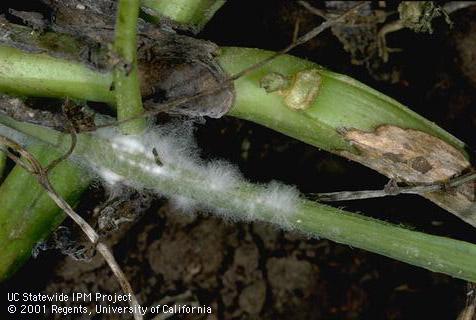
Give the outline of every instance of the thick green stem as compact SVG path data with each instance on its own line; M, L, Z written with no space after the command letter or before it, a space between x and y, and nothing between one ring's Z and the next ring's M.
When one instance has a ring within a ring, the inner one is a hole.
M352 153L356 151L337 130L347 128L371 131L383 124L419 130L439 138L463 152L464 144L440 128L387 97L350 78L327 71L312 63L291 57L285 56L237 81L236 85L237 99L230 115L256 122L331 152L347 151ZM132 1L120 1L115 48L126 67L112 73L100 73L79 64L38 54L24 53L15 49L0 47L0 91L18 95L56 97L67 97L117 104L119 120L134 115L142 109L138 87L135 51L138 0ZM289 226L301 231L374 252L434 271L470 281L476 281L476 245L408 230L359 215L301 199L292 212L285 212ZM168 196L184 196L207 206L241 214L250 209L250 201L256 211L256 220L271 221L275 215L276 208L258 200L266 189L243 182L232 190L210 190L209 184L203 183L207 178L194 171L173 168L173 178L151 173L149 168L157 166L147 154L121 154L112 148L110 141L88 135L80 135L75 155L107 169L126 180L144 187L158 190ZM17 166L0 188L0 281L15 270L30 254L32 247L54 229L64 216L30 175ZM318 69L321 79L318 98L308 109L301 111L292 110L284 105L282 97L266 93L258 85L264 75L275 72L290 76L304 69ZM142 0L142 5L174 20L201 28L225 1L219 0L186 0L164 1ZM41 150L31 150L45 163L56 157L51 148L55 146L64 151L68 146L68 138L50 130L27 124L16 122L2 116L0 122L47 142L50 146L42 145ZM51 181L58 192L73 204L89 181L76 168L64 162L52 172ZM268 52L251 49L228 48L223 50L220 60L225 70L233 74L267 56ZM137 131L137 122L125 130ZM115 92L110 90L114 76Z
M233 212L237 218L244 218L252 212L252 220L276 222L276 215L285 226L316 236L324 237L342 243L374 252L434 271L439 272L470 281L476 281L476 245L464 242L426 234L409 230L360 215L347 212L303 199L298 199L291 212L285 212L271 201L262 201L268 189L242 181L237 182L232 187L222 188L213 188L201 171L196 171L189 167L183 168L174 163L157 166L154 158L150 156L150 150L142 150L135 148L132 154L130 149L122 150L117 148L117 136L112 144L108 139L82 133L78 138L78 145L75 152L75 156L83 159L96 167L107 169L108 174L136 186L157 190L164 195L173 197L181 196L219 212ZM31 137L37 137L63 151L68 145L65 136L49 129L14 121L0 115L0 122Z
M114 47L121 62L117 64L114 70L114 83L118 121L138 115L143 112L142 100L138 76L137 55L137 24L139 12L139 0L119 0L116 22ZM145 119L137 119L126 123L121 126L124 133L133 134L139 134L145 129Z
M365 158L359 157L359 153L343 135L341 130L352 129L371 132L384 125L390 125L405 129L414 129L440 139L455 148L455 150L465 156L464 143L433 123L427 120L390 98L349 77L331 72L311 62L289 56L282 56L269 64L237 80L235 84L236 92L236 104L228 114L258 123L328 151L339 154L360 162L390 177L399 177L399 170L385 172L380 163L371 163ZM10 72L0 74L0 89L34 95L83 97L97 101L108 102L114 97L109 90L112 78L110 74L99 73L80 65L62 60L20 52L18 50L0 47L0 57L11 52L9 65L0 63L0 72L2 66ZM292 110L286 106L282 97L275 93L268 93L259 86L263 77L274 71L288 77L304 70L316 70L320 78L317 98L304 110ZM476 208L470 195L461 193L435 192L424 196L469 223L476 226ZM219 59L224 69L230 73L235 73L272 54L263 50L239 48L223 48ZM84 73L91 82L85 84ZM29 70L34 76L34 82L29 77ZM67 84L60 88L59 83Z
M236 81L236 103L230 114L259 123L331 152L343 150L356 152L337 130L341 128L355 128L372 132L378 125L387 124L419 130L441 139L463 152L463 143L442 129L391 99L350 78L327 71L312 63L288 56L282 56L272 63ZM359 247L433 270L471 281L475 280L476 261L474 245L406 230L357 215L349 214L334 208L302 201L291 222L302 230L318 234L336 241ZM15 51L15 59L31 61L30 65L13 64L10 73L14 74L22 94L54 96L76 96L98 101L108 101L111 96L109 90L110 76L98 73L76 64L66 64L61 60ZM86 158L114 171L128 180L135 181L145 186L159 189L169 195L180 194L201 201L208 199L210 204L220 207L233 206L232 210L241 211L240 202L245 203L255 187L247 185L232 194L226 194L204 190L203 177L168 180L162 180L118 160L102 155L114 155L114 150L104 150L105 143L83 135L76 151ZM291 75L305 69L317 69L322 78L318 97L308 109L299 111L288 109L279 95L267 93L258 85L263 76L271 72L278 72L285 75ZM220 57L221 65L230 73L237 72L268 55L268 52L254 49L224 48ZM61 135L47 130L24 124L15 124L2 116L2 122L56 145ZM53 78L78 83L81 74L94 74L85 87L79 89L68 86L61 88L50 82L49 70L57 70L66 65L61 73L53 73ZM27 81L30 70L34 74L37 87L22 84L21 78L25 77ZM16 87L5 72L0 75L0 83L7 83L10 90ZM262 208L263 220L269 213L269 208ZM230 204L229 199L241 199ZM1 53L12 49L2 48ZM40 68L44 73L37 72Z
M213 16L217 10L218 10L225 4L226 0L182 0L168 1L146 0L141 1L142 6L147 8L153 12L156 19L159 20L161 16L165 17L186 27L192 27L193 30L197 32L201 30L205 25Z
M44 240L62 222L65 217L64 213L56 205L44 191L42 187L37 183L36 178L17 165L8 176L0 187L0 281L2 281L17 270L30 256L33 248L40 241ZM73 205L77 203L81 194L87 187L90 181L87 174L81 171L77 167L66 162L61 162L50 174L50 180L56 191L67 201ZM44 165L58 157L59 153L53 148L43 144L28 149Z
M95 101L99 101L114 104L114 94L110 90L112 82L112 73L100 72L90 69L80 63L65 60L51 57L45 54L38 54L28 53L12 48L4 46L0 46L0 92L9 94L30 96L53 97L61 98L66 97Z
M342 128L356 128L369 131L384 123L420 130L439 137L462 151L465 144L433 123L425 119L394 100L349 77L326 70L314 63L287 55L281 57L235 82L236 101L230 115L258 123L330 152L341 149L352 150L349 145L335 129ZM0 92L32 96L61 97L67 96L75 98L114 104L114 93L110 91L113 77L111 73L94 71L81 64L37 54L26 53L16 49L0 46ZM260 81L267 73L275 72L288 75L310 68L318 68L324 78L319 95L312 107L305 111L297 112L286 107L281 97L274 94L267 94L259 85ZM267 51L257 49L237 48L222 48L219 58L222 66L228 73L233 74L269 55Z
M391 178L410 183L431 183L443 181L470 168L470 164L464 143L441 128L392 99L349 77L329 71L314 63L290 56L281 56L268 64L235 81L236 101L229 114L233 116L255 122L325 150L359 162ZM473 183L468 183L453 192L435 192L422 194L423 196L472 225L476 227L476 210ZM223 48L219 59L223 68L232 75L268 57L274 53L256 49L232 48ZM269 76L282 77L292 79L293 88L285 88L280 91L268 93L259 84L265 79L273 79ZM351 130L358 133L361 140L351 140L345 133ZM304 94L317 93L305 106L306 99L301 99ZM452 169L447 159L454 156L458 165ZM415 160L424 162L427 166L419 167L413 164ZM449 174L439 174L440 170L448 170ZM314 87L306 85L312 82L314 76ZM382 128L392 133L386 135ZM304 107L301 109L294 109L290 107Z
M342 149L353 150L349 144L337 130L355 128L365 131L372 131L383 123L406 128L410 128L423 131L440 138L464 152L464 143L433 123L417 114L393 99L347 76L330 71L312 62L286 55L278 58L266 65L235 81L236 101L229 115L255 122L330 152L335 152ZM281 96L273 93L267 93L260 85L260 81L267 75L274 72L287 76L292 76L301 70L317 69L322 80L315 100L306 110L293 110L286 106ZM230 74L234 74L270 56L273 52L255 49L229 47L221 49L219 60L223 68Z

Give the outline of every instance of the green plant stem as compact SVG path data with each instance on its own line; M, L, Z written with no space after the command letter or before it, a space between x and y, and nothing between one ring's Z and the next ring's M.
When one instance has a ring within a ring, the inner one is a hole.
M235 81L236 101L229 115L255 122L330 152L341 154L342 150L358 156L357 151L342 136L340 129L351 128L371 132L381 125L391 125L423 131L448 143L467 156L464 143L433 123L420 116L394 100L349 77L331 72L314 63L285 55ZM83 66L81 70L75 70L81 66L73 63L74 68L64 68L61 74L54 72L50 78L48 70L59 70L67 62L55 58L37 59L35 55L14 50L11 60L18 61L32 61L28 66L11 64L10 73L19 75L13 81L0 75L0 83L7 83L10 89L14 88L26 95L30 88L22 83L22 77L27 77L29 69L36 76L35 85L31 90L31 96L44 93L48 96L82 96L78 87L66 85L60 89L52 79L56 78L59 84L63 78L65 83L76 83L82 81L81 77L76 78L76 74L92 73L93 82L87 86L83 86L84 98L104 102L111 98L110 88L112 76L95 72ZM322 80L317 99L307 110L292 110L284 105L282 97L276 94L269 94L259 86L260 80L271 72L278 72L288 76L309 68L318 70ZM227 73L233 74L267 57L272 53L257 49L235 48L223 48L219 60ZM475 207L469 202L463 203L450 193L441 192L423 195L424 196L473 225L476 225ZM0 47L0 58L3 52L11 49Z
M337 242L346 244L373 252L436 272L441 272L457 278L473 281L475 275L474 271L476 260L476 245L443 237L430 235L402 228L360 215L347 212L331 207L326 207L305 201L296 217L299 225L299 229ZM468 264L463 259L474 260Z
M359 162L392 178L403 176L397 167L390 166L358 151L347 141L342 133L348 129L354 129L367 132L374 132L378 127L391 125L403 129L411 129L418 130L440 139L455 148L454 152L459 152L468 159L465 144L437 125L412 111L393 99L347 76L335 73L325 69L314 63L290 56L282 56L264 66L235 81L236 99L234 106L230 111L229 115L255 122L325 150ZM310 106L303 110L293 110L285 105L283 97L275 93L267 93L260 85L260 79L273 72L291 77L302 70L316 69L321 78L317 96ZM470 224L476 227L476 205L462 191L450 192L441 191L421 194L426 198ZM234 74L268 57L274 53L256 49L232 48L223 48L219 60L223 68L230 74ZM395 146L401 144L397 137L393 136ZM415 148L419 147L416 140ZM472 184L467 184L468 189Z
M236 101L229 115L255 122L330 152L342 149L353 150L336 130L340 128L355 128L370 132L383 123L420 130L438 137L464 152L464 143L433 123L420 116L394 100L349 77L326 70L314 63L287 55L278 58L269 64L235 81ZM114 104L114 94L109 90L112 84L112 74L92 70L83 65L56 58L23 52L16 49L0 46L0 91L7 93L34 96L59 97L70 97ZM298 112L291 110L284 105L281 97L274 94L267 94L259 85L260 79L270 72L278 72L287 75L309 68L319 68L324 79L318 98L310 109ZM270 52L258 49L236 48L222 48L219 60L226 72L233 74L268 56Z
M86 68L83 64L51 57L47 55L26 53L10 47L0 46L0 92L19 95L62 98L67 97L123 105L121 117L127 117L127 113L142 111L137 72L136 53L136 27L138 11L137 1L121 1L117 24L120 33L116 38L116 50L122 55L124 60L132 62L132 69L128 77L119 71L114 74L107 72L102 73ZM0 225L0 282L20 267L30 255L34 246L49 235L61 222L65 216L30 174L17 165L0 187ZM12 40L48 50L61 50L66 56L76 58L83 44L68 36L52 33L38 34L20 26L11 25L15 30L8 32L14 36ZM70 203L74 204L89 184L89 176L75 166L66 161L56 167L50 174L50 181L61 196ZM31 150L41 162L48 163L59 155L44 144ZM6 155L0 151L0 179L6 163ZM124 130L139 131L143 122L139 120L131 127ZM114 75L116 90L114 95L111 89ZM126 102L135 102L131 111ZM209 18L217 9L209 8ZM120 91L121 87L125 87L126 93Z
M225 4L226 0L180 0L168 1L146 0L141 1L142 6L147 8L153 11L157 23L160 19L160 17L165 17L186 27L191 26L195 32L200 31L219 9Z
M114 48L121 61L114 67L114 90L116 99L117 115L118 120L126 119L137 115L143 112L142 100L138 76L137 55L137 24L139 12L139 0L120 0L118 6L116 22ZM125 123L121 126L124 133L133 134L140 134L145 128L145 119L138 119Z
M468 243L409 230L360 215L351 213L304 199L300 199L294 212L281 212L292 228L316 236L324 237L340 243L346 244L380 254L437 272L441 272L467 281L476 281L476 245ZM245 182L239 182L239 186L231 190L218 188L211 193L210 185L204 182L208 178L192 170L173 166L163 168L170 174L152 174L150 169L157 165L154 159L141 152L132 154L128 151L122 152L112 147L111 141L88 134L80 134L78 138L78 144L74 155L88 161L96 166L106 168L129 183L136 186L160 191L165 196L181 196L192 200L211 208L216 208L229 212L236 212L235 216L243 218L252 206L256 212L255 220L268 221L275 221L277 208L271 204L259 201L260 197L266 190L261 187ZM66 149L68 145L63 134L44 128L29 124L18 122L0 115L0 123L20 131L29 136L38 138L60 150Z
M229 114L259 123L331 152L341 149L352 151L352 147L335 131L339 128L358 128L362 130L372 130L380 124L391 124L420 130L436 136L461 150L464 144L442 129L393 100L350 78L327 71L312 63L288 56L283 56L259 70L255 71L236 81L236 104ZM469 269L474 269L473 245L446 239L439 242L430 236L405 230L392 226L381 234L382 241L378 240L381 223L358 216L348 214L340 216L341 211L325 206L319 206L319 211L336 213L331 220L325 220L330 215L319 215L319 224L307 219L318 214L311 212L314 205L306 203L297 214L307 213L299 219L305 222L301 230L312 231L336 241L359 247L433 270L443 272L461 278L475 280L474 275ZM307 68L319 68L323 80L318 99L310 109L303 111L290 110L284 106L281 97L267 93L258 86L261 77L271 71L288 75ZM227 72L234 73L261 59L270 53L254 49L224 48L219 60ZM37 75L38 88L32 90L34 95L39 92L50 92L48 68L42 65L46 63L55 70L65 63L58 59L49 58L45 60L39 58L36 65L28 68L42 68L45 72ZM95 80L85 89L84 97L95 91L96 100L103 101L110 96L107 85L111 78L105 77L100 81ZM151 186L157 186L157 182L141 176L139 172L129 175L127 167L116 169L134 181L143 179ZM30 134L56 145L57 141L50 140L52 136L60 137L60 135L35 129ZM71 73L71 69L65 68L61 74L64 79L75 80L77 74ZM82 95L74 88L65 86L63 92L64 97L71 94ZM164 187L171 192L178 192L174 187L184 182L169 182ZM341 224L343 232L334 236L331 230ZM440 258L446 255L451 259L452 266L443 263ZM375 236L371 242L366 235L371 232L363 227L367 224ZM418 256L409 257L409 252L416 248L420 248ZM103 151L97 156L88 154L88 157L100 162ZM433 252L436 259L431 260L424 252ZM403 241L401 236L411 235L413 240ZM405 247L395 248L397 242L405 242ZM35 61L32 54L21 53L21 56L30 55L31 61ZM410 243L418 237L422 238L414 243ZM348 226L355 226L355 221L360 221L353 229ZM114 163L104 163L107 168ZM440 243L458 244L444 246ZM467 270L457 270L458 265ZM90 70L84 67L81 73ZM27 75L28 67L22 71ZM387 235L393 239L385 241ZM464 253L457 248L460 244ZM222 194L220 202L226 198ZM29 90L25 89L22 93L26 94ZM0 83L4 81L0 75ZM17 79L21 87L21 79Z
M0 91L7 94L44 97L56 97L60 98L67 97L95 101L99 101L114 104L114 96L110 89L112 82L112 74L107 72L100 72L90 69L82 64L61 59L51 57L45 54L26 53L17 49L4 46L0 46Z
M464 144L440 128L405 108L395 101L347 77L320 69L324 81L317 102L309 109L302 112L292 111L284 107L281 99L275 95L267 94L257 86L263 74L273 71L288 75L303 69L320 67L312 63L285 56L241 79L236 82L237 100L231 115L259 123L331 152L339 149L353 151L352 147L336 133L336 129L349 127L370 130L383 123L418 129L439 137L461 150ZM476 281L476 246L470 243L433 236L405 229L362 216L302 199L289 221L295 229L374 252L432 270L470 281ZM0 92L30 96L69 97L115 104L117 98L110 90L113 77L112 73L99 73L80 64L38 54L25 53L12 48L0 47ZM6 278L30 253L32 246L57 225L63 216L52 213L59 210L39 187L31 176L19 168L15 168L0 189L0 222L0 279ZM168 195L182 195L213 206L243 212L244 206L261 187L245 184L232 193L212 192L203 183L203 178L184 171L178 179L165 179L154 177L127 162L121 161L108 146L106 142L87 135L80 135L80 144L76 150L78 155L110 168L127 179L146 187L159 189ZM225 71L234 73L268 55L265 51L250 49L225 48L220 58ZM53 171L52 181L54 186L65 198L74 201L83 185L77 171L60 172L64 163ZM66 140L61 134L36 126L16 122L2 116L0 122L13 127L65 150L67 146ZM184 10L165 1L143 0L143 5L157 10L178 20L187 15L186 23L193 21L190 14L201 11L199 7ZM261 220L268 220L274 209L258 204ZM51 160L51 152L43 146L38 158ZM29 192L18 192L26 188ZM213 1L222 5L223 1ZM195 2L187 0L188 5Z
M62 222L65 217L63 213L50 198L32 175L16 165L0 187L0 281L4 280L13 273L30 257L32 250L37 243L47 238L50 233ZM50 181L61 196L73 206L77 203L81 194L87 187L90 181L87 174L67 162L61 162L50 174ZM59 154L56 150L41 143L28 149L44 165L57 158Z
M368 131L372 131L383 123L422 131L440 138L464 153L464 143L441 128L401 104L397 101L347 76L330 71L312 62L291 56L285 55L235 81L236 99L235 104L228 114L243 119L255 122L330 152L334 152L344 149L352 151L351 147L336 130L352 128ZM266 92L260 85L260 80L266 75L272 72L276 72L286 76L291 76L299 71L316 68L323 79L317 99L308 109L300 111L292 110L283 104L283 99L279 95ZM230 74L236 73L266 58L274 53L258 49L228 47L221 49L219 60L223 68Z
M44 240L63 220L65 216L39 185L34 177L17 165L12 170L0 187L0 282L14 272L29 258L34 247L38 242ZM56 58L43 54L26 53L14 48L0 46L0 91L11 94L32 96L62 98L66 97L96 101L114 104L114 96L110 90L112 79L112 73L103 73L87 68L82 64ZM51 172L50 180L58 192L70 203L74 205L88 185L90 181L85 173L75 166L65 161ZM32 151L43 164L48 163L60 155L55 150L45 145L33 147ZM3 164L5 159L3 152L0 157Z

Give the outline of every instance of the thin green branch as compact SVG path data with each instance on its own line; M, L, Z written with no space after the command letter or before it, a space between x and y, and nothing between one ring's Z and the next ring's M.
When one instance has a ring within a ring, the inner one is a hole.
M380 254L437 272L441 272L467 281L476 281L476 245L469 243L426 234L409 230L360 215L351 213L304 199L299 199L293 212L280 212L286 220L285 225L313 236L318 236ZM170 174L160 174L162 169L158 168L157 174L151 173L151 168L157 167L155 158L148 154L151 150L139 151L133 154L128 151L121 152L107 139L88 134L79 134L75 156L84 159L97 166L104 168L134 185L150 189L160 190L161 194L168 196L181 196L211 208L219 208L223 211L235 212L237 217L244 217L252 207L255 213L254 219L264 221L276 221L277 209L273 203L260 201L260 195L267 191L262 187L241 181L232 189L217 188L210 193L210 185L204 182L206 178L193 170L176 167L174 163L164 169ZM0 123L20 131L32 138L37 137L63 151L69 147L64 135L42 127L19 122L0 116Z
M307 202L302 206L298 216L300 230L319 235L339 243L347 244L415 265L436 272L441 272L462 279L474 282L476 262L476 245L469 243L409 230L359 215L350 213L331 207L319 207L319 213L315 204Z
M116 99L117 115L119 121L126 118L134 116L143 112L142 100L138 76L137 55L137 24L139 12L139 0L120 0L118 6L116 22L114 49L118 56L119 60L114 69L114 90ZM136 120L123 124L122 129L124 133L133 134L139 134L145 129L145 119L137 119Z

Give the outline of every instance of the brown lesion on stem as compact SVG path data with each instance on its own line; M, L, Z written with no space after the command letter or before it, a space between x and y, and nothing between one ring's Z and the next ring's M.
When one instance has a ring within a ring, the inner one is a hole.
M318 69L309 69L300 71L288 77L274 72L268 74L260 80L260 86L270 93L274 92L280 96L282 96L284 104L289 108L293 110L304 110L310 108L313 104L318 96L322 80Z
M411 129L405 129L391 125L383 125L370 132L354 129L345 129L340 131L344 138L352 144L359 152L355 153L347 151L336 151L340 155L360 163L375 170L396 181L410 185L435 184L444 183L455 177L472 170L471 165L463 152L441 139L422 131ZM459 217L471 225L476 226L476 207L475 184L474 180L450 189L424 193L421 195Z

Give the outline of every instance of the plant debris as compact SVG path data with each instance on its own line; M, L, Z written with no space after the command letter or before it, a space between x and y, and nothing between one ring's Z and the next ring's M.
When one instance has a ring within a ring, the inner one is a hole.
M445 182L449 179L471 169L471 165L462 152L440 139L421 131L410 129L404 129L390 125L379 126L374 132L366 132L356 129L342 130L342 135L359 150L359 154L344 151L338 152L343 156L363 164L377 171L398 182L404 182L408 184L432 184L440 182ZM433 201L472 225L476 227L476 215L474 205L476 201L474 180L457 187L450 192L440 191L423 194L423 196Z

